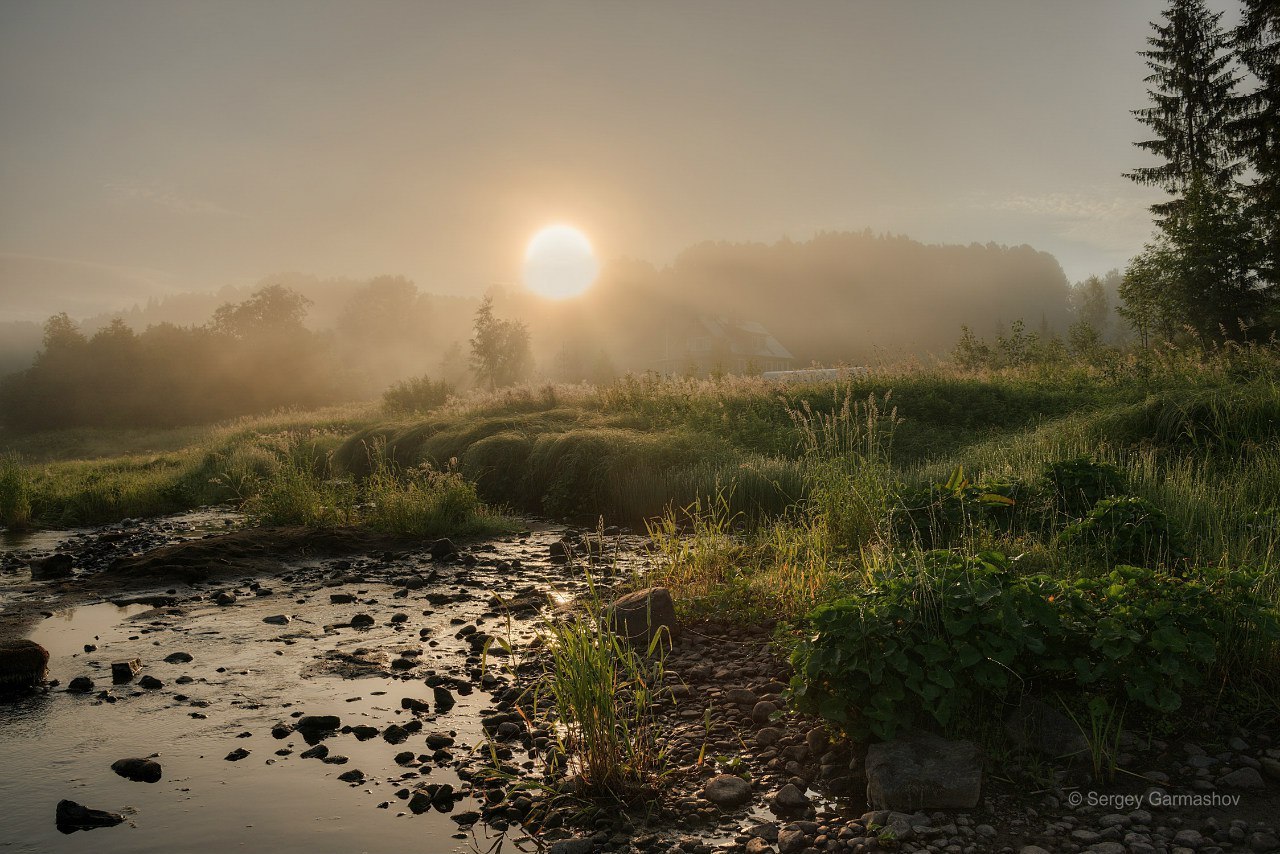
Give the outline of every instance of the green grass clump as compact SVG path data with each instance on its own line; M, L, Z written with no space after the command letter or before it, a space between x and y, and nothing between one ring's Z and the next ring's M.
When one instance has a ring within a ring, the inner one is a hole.
M24 530L32 525L31 487L28 473L16 454L7 454L0 458L0 524L10 530Z
M636 647L609 629L597 589L592 585L580 613L545 623L544 638L549 655L543 687L559 724L558 731L568 775L579 783L579 794L627 799L651 789L664 768L664 752L659 745L657 716L654 709L664 682L663 650L670 640L662 631L655 636L647 649Z

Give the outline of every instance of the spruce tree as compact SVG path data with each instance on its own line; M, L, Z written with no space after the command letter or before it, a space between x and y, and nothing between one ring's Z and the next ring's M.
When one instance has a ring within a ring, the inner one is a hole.
M1189 326L1207 338L1239 336L1241 324L1256 320L1264 302L1255 270L1255 243L1252 223L1243 212L1236 178L1244 167L1237 155L1238 121L1245 101L1235 93L1238 77L1233 65L1232 42L1221 26L1222 13L1210 13L1203 0L1171 0L1160 23L1151 24L1156 34L1148 38L1150 49L1141 53L1153 73L1147 77L1152 105L1133 112L1156 136L1136 145L1162 158L1160 165L1138 168L1126 175L1138 183L1162 188L1173 198L1151 206L1162 235L1130 268L1130 277L1137 279L1127 291L1159 304L1141 309L1144 320L1158 319L1142 332ZM1163 292L1152 293L1157 283Z
M1238 151L1247 161L1253 172L1251 183L1246 187L1249 214L1258 228L1260 244L1259 271L1263 279L1273 286L1280 284L1280 3L1275 0L1243 0L1242 20L1234 33L1235 48L1241 62L1251 74L1256 87L1243 97L1244 111L1234 124Z
M1164 23L1151 23L1156 33L1147 40L1152 49L1141 52L1152 72L1146 79L1153 106L1132 111L1137 118L1155 132L1155 138L1135 144L1163 159L1160 165L1137 168L1125 175L1139 184L1159 187L1176 198L1151 207L1162 224L1184 206L1186 192L1197 177L1215 189L1228 189L1241 169L1230 144L1231 125L1242 105L1234 90L1239 79L1232 67L1231 42L1219 23L1223 13L1210 13L1203 0L1173 0L1164 13Z

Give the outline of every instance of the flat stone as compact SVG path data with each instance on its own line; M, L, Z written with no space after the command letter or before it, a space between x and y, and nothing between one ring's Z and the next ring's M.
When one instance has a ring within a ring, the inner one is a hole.
M983 757L981 749L971 741L951 741L929 733L916 733L901 739L870 745L866 756L867 801L872 808L910 811L937 809L971 809L977 806L981 794Z
M1234 788L1245 789L1260 789L1265 787L1265 783L1260 773L1254 768L1247 767L1235 770L1223 776L1220 781L1224 785Z

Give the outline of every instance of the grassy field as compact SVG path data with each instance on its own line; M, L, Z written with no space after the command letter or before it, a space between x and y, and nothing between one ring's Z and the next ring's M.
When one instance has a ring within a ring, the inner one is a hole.
M170 433L37 435L9 441L0 474L0 516L9 524L82 525L233 500L262 522L365 526L425 536L502 529L506 511L649 527L657 550L655 579L675 589L684 610L749 620L780 616L797 665L796 699L850 732L886 735L900 723L920 718L950 728L998 695L1069 693L1074 714L1164 721L1214 714L1275 715L1280 592L1280 361L1274 348L1249 346L1206 354L1175 351L1114 359L1103 365L1063 364L983 372L938 368L877 371L826 384L785 386L754 378L707 380L628 378L607 387L523 388L453 400L425 414L393 416L368 407L295 414Z

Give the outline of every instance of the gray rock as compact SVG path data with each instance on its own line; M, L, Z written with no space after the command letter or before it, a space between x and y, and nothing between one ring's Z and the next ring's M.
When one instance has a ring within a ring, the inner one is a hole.
M286 625L291 622L290 617L282 614L273 615L263 618L262 622L273 625Z
M1020 854L1049 854L1048 851L1040 847L1033 845L1025 845L1020 850Z
M809 799L798 787L788 782L778 790L773 799L775 806L781 810L793 811L809 806Z
M1280 849L1280 841L1274 833L1260 832L1255 832L1248 837L1248 845L1252 850L1261 854L1266 854Z
M570 839L563 839L552 843L548 850L548 854L590 854L595 850L593 840L589 837L579 837Z
M774 703L767 701L760 701L752 708L751 715L752 721L758 726L766 726L771 722L773 714L778 711L778 707Z
M607 625L617 634L642 647L648 648L656 637L662 637L666 643L679 636L673 599L667 588L655 587L632 592L616 599L606 612Z
M981 793L983 756L980 748L971 741L950 741L929 733L916 733L901 739L870 745L866 759L867 794L868 804L874 808L913 811L924 809L971 809L977 806Z
M750 801L752 796L751 786L746 780L733 775L723 774L710 779L703 790L703 797L714 804L723 809L733 809Z
M781 854L797 854L805 848L805 833L800 827L790 826L779 831L778 838L778 847Z
M1260 789L1265 787L1265 783L1259 772L1253 768L1247 767L1238 769L1227 774L1221 778L1221 783L1232 788L1247 789Z

